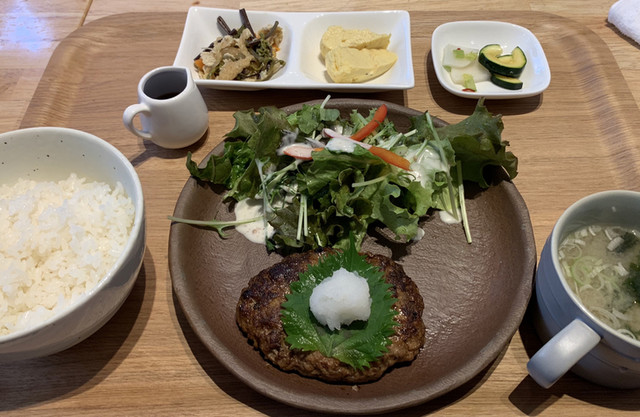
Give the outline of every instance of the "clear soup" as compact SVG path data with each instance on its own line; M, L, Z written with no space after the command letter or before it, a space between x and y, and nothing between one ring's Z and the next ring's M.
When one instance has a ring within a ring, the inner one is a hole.
M582 304L601 321L623 335L636 340L640 339L640 230L604 224L595 224L580 228L569 234L561 243L558 250L558 258L566 281Z

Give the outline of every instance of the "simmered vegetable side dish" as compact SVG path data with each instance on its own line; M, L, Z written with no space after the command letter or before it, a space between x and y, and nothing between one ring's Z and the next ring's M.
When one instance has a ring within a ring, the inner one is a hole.
M201 78L217 80L260 81L268 80L285 65L285 61L277 58L276 56L283 38L283 32L277 21L270 27L263 28L256 34L252 28L245 11L241 8L240 12L242 25L239 29L231 29L222 18L218 17L218 24L225 35L218 38L194 58L194 65Z

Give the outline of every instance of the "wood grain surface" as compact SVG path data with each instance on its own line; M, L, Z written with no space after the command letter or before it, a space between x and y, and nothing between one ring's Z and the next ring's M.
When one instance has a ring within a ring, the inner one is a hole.
M310 90L241 92L207 90L204 94L210 111L210 135L188 149L169 152L129 134L121 123L122 110L136 101L136 85L141 76L154 67L171 64L180 39L186 14L161 12L111 14L96 1L87 17L88 23L62 40L53 54L26 109L20 127L55 125L81 129L97 135L118 147L135 166L143 184L147 208L148 243L143 268L131 296L113 319L94 335L74 348L47 358L0 366L0 410L12 414L116 415L306 415L310 414L278 403L252 391L217 362L194 335L174 300L167 263L168 219L187 177L183 162L189 149L198 161L222 139L222 134L233 127L233 111L268 105L282 106L324 97L326 92ZM472 112L476 102L449 94L437 83L430 56L430 35L439 24L453 20L484 19L503 20L526 26L539 38L550 64L552 75L550 88L538 97L485 103L491 112L504 114L505 129L503 137L511 143L511 149L520 159L519 175L514 181L528 205L539 252L557 217L570 203L592 192L616 188L640 190L640 125L637 98L628 85L637 85L638 79L624 79L624 65L629 65L635 78L637 61L618 61L620 51L630 50L623 42L615 51L594 31L576 20L545 12L475 11L447 10L444 3L430 11L411 11L412 41L416 88L407 91L357 95L336 94L332 97L363 97L385 100L432 113L448 122L457 122ZM541 345L527 316L507 349L487 369L461 387L426 404L405 410L402 415L613 415L640 412L639 392L607 390L568 374L550 390L542 390L526 375L526 361ZM267 3L253 2L254 9L272 9Z

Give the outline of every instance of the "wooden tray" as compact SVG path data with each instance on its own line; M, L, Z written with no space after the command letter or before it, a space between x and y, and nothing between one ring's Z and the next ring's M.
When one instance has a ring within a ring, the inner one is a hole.
M175 305L167 265L168 219L188 175L183 163L189 149L198 161L222 139L221 134L233 128L232 111L268 105L284 106L327 96L325 92L304 90L244 92L204 91L210 111L210 135L186 150L167 151L133 137L121 122L123 109L136 101L136 85L141 76L154 67L172 64L187 13L138 13L112 16L90 23L63 40L53 55L20 126L64 126L92 132L116 146L134 163L143 184L147 210L148 243L143 268L132 294L117 315L97 333L74 348L48 358L0 366L0 411L14 411L25 408L83 414L88 410L102 414L148 414L154 411L229 415L296 414L296 410L259 395L231 375L200 343ZM540 96L517 100L486 101L489 111L504 114L504 138L511 142L511 149L520 159L519 175L514 181L528 205L539 250L561 212L576 199L593 192L615 188L640 189L640 124L638 109L609 49L594 33L575 22L548 14L532 12L450 12L411 12L413 60L417 86L410 91L369 94L331 94L335 97L374 98L426 111L454 123L471 113L476 102L451 95L437 83L430 55L430 35L439 24L453 20L489 19L507 21L527 27L539 38L551 66L551 86ZM550 391L541 390L526 374L526 360L541 345L526 317L518 338L514 338L508 350L484 372L460 388L407 412L418 416L444 407L452 414L496 414L529 412L561 403L577 405L586 402L615 409L640 409L640 400L636 392L604 390L569 374Z

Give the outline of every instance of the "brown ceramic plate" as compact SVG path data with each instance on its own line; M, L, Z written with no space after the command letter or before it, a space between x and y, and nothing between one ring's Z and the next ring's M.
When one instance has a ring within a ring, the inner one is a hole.
M224 240L214 231L181 224L172 224L169 245L169 262L174 291L185 314L194 330L216 358L242 381L264 395L293 406L319 411L356 414L375 413L395 410L428 401L465 383L489 365L505 347L521 322L531 294L536 258L535 242L525 203L514 185L496 174L495 186L482 191L472 187L466 187L467 205L473 243L467 244L461 226L444 224L436 214L424 219L422 226L426 232L423 240L407 245L400 245L388 240L383 231L374 230L365 243L365 250L391 256L404 266L406 273L416 281L425 302L423 318L427 331L425 346L415 361L408 365L393 369L376 382L361 385L356 389L350 385L331 384L281 371L270 365L247 342L235 323L235 307L241 291L250 278L281 259L277 254L267 254L264 246L250 242L232 229ZM222 191L189 178L177 202L175 216L196 219L232 219L233 214L221 198ZM340 108L345 116L354 108L367 115L369 109L381 105L377 100L330 100L330 106ZM389 107L389 116L403 132L408 128L407 116L421 113L386 102ZM297 104L285 110L293 112L302 106Z

